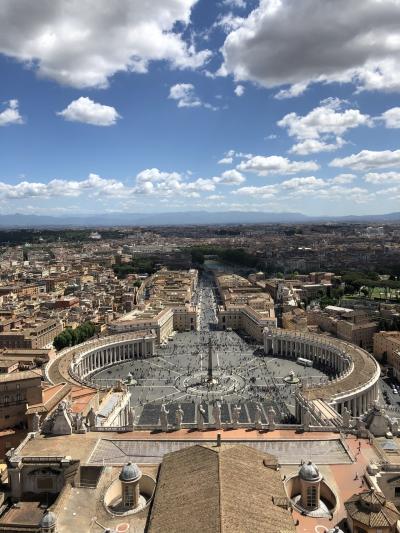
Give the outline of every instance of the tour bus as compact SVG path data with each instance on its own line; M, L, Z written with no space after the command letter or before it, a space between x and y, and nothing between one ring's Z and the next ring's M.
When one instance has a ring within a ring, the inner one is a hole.
M313 362L310 360L305 358L299 357L296 362L297 362L297 364L304 366L309 367L313 366Z

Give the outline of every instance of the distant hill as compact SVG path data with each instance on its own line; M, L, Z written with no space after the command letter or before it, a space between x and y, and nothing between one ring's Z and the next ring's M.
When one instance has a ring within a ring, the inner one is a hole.
M377 215L363 215L357 216L353 215L332 217L320 217L310 216L295 212L257 212L235 211L214 212L202 211L191 211L187 212L155 213L146 214L142 213L113 213L93 215L76 215L61 217L37 215L26 215L17 213L12 215L0 215L0 228L32 228L55 227L77 227L132 226L183 225L244 224L248 223L257 224L280 223L284 224L299 223L343 222L356 223L369 222L373 223L400 222L400 212Z

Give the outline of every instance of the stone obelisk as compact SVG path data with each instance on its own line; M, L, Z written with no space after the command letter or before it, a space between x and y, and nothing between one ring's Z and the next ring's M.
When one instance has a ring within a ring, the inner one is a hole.
M213 382L213 354L211 337L209 338L208 347L208 367L207 380L209 383Z

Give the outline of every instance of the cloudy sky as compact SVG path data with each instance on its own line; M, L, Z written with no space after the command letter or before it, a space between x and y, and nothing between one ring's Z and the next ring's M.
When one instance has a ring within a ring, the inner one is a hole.
M358 214L400 211L400 0L0 0L0 214L20 212L44 214L210 210L294 211L312 214Z

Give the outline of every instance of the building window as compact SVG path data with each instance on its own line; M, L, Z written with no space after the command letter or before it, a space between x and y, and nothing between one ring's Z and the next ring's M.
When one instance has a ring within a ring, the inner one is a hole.
M400 497L400 486L396 487L395 488L395 496L396 498Z
M134 489L133 485L127 485L125 488L125 506L128 507L132 507L134 503Z
M315 486L312 486L307 489L307 506L308 508L312 508L317 506L317 491Z

